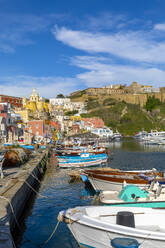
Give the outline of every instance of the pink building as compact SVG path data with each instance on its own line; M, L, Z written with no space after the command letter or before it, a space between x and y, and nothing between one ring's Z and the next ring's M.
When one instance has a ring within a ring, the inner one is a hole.
M26 132L27 130L27 132L32 134L34 136L40 136L44 137L45 133L45 128L44 121L42 120L31 120L33 121L28 121L27 125L25 129Z
M84 121L84 126L91 126L93 128L101 128L105 127L104 121L100 118L96 117L92 117L94 118L85 118L81 119Z

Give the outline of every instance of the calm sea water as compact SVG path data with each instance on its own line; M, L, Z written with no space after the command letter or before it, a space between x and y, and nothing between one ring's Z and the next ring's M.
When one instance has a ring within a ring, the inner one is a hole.
M43 179L39 192L41 195L37 196L32 196L31 200L26 207L27 210L22 218L21 226L22 232L19 229L15 231L16 241L18 248L34 248L38 247L53 248L55 247L60 248L78 248L77 244L67 227L65 223L60 223L55 234L49 242L43 246L40 245L46 240L52 232L57 222L57 216L60 210L62 210L78 206L98 204L88 190L84 188L84 184L80 182L69 183L68 170L56 168L51 160L50 167L47 171ZM160 170L165 170L165 147L152 146L145 146L132 139L126 139L121 142L115 142L110 145L111 154L113 158L109 165L111 168L128 169L149 169L156 168ZM44 198L40 196L44 196L48 198Z

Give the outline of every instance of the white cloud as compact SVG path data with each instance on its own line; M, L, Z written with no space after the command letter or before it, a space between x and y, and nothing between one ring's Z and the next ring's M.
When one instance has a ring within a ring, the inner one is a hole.
M155 24L154 27L155 30L165 31L165 23L160 23L162 24Z
M124 83L129 84L135 81L139 82L139 83L152 85L155 87L159 87L164 86L165 82L165 71L162 70L155 67L151 67L149 68L145 67L124 65L114 64L110 62L105 64L104 62L107 62L107 59L103 60L103 58L89 57L90 56L84 57L79 56L73 59L72 62L73 63L77 66L88 70L87 72L81 73L77 75L77 78L81 80L85 83L87 87L99 87L107 84Z
M53 32L56 39L71 47L90 53L104 53L118 57L135 61L140 62L155 63L153 64L160 63L165 63L165 58L164 56L165 52L165 42L156 41L154 35L152 36L148 31L148 33L140 31L129 31L114 33L93 33L81 31L76 31L63 27L61 28L56 28Z
M0 77L0 94L3 94L19 96L24 96L28 97L34 87L35 87L41 96L49 98L55 96L60 93L67 95L70 93L79 89L84 89L88 87L101 87L111 83L114 84L118 83L125 84L131 84L134 80L142 84L147 84L151 85L155 87L159 87L164 86L165 82L165 71L158 69L154 67L148 68L136 67L124 65L112 64L111 61L107 64L108 61L102 57L79 56L72 59L72 64L78 67L83 68L88 71L78 74L71 78L59 77L35 77L22 75L18 76L8 77Z
M79 87L78 82L76 78L72 78L52 77L34 77L30 76L20 75L21 76L5 77L0 77L0 94L12 95L17 96L24 96L28 97L32 90L32 88L37 88L38 93L39 92L40 96L47 97L54 97L58 94L61 93L65 95L67 95L71 92L78 89Z

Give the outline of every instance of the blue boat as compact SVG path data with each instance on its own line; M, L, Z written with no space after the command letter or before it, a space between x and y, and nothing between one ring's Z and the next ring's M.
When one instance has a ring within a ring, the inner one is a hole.
M18 144L18 147L27 149L34 150L34 146L32 145L24 145ZM13 146L17 144L11 144L5 143L4 146Z
M81 153L81 155L79 156L57 156L59 160L59 161L63 161L66 160L70 162L87 161L87 160L89 161L91 159L108 159L108 155L106 154L95 154L97 155L93 154L85 153Z
M34 146L32 145L20 145L20 147L27 149L34 150Z

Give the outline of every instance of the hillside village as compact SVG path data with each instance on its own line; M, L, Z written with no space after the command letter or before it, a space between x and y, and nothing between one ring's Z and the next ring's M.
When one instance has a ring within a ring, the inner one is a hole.
M50 142L54 142L63 135L73 135L81 133L90 132L95 129L108 127L114 130L118 130L125 135L131 135L145 128L148 131L154 128L163 129L165 124L165 109L163 104L165 99L165 88L154 88L151 86L146 86L133 82L130 86L122 85L107 85L106 87L98 88L89 88L85 90L71 93L69 97L65 97L61 94L54 98L47 99L39 96L39 94L34 88L28 99L19 97L0 95L0 126L1 142L6 143L19 143L23 142L24 144L41 143L45 144ZM145 106L149 97L153 97L159 100L161 104L152 111L146 111Z

